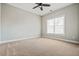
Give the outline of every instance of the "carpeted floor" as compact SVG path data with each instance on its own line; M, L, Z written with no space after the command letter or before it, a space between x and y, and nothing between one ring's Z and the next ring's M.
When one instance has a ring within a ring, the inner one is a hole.
M0 56L79 56L79 45L77 45L65 42L55 40L44 38L37 38L35 39L31 39L18 41L9 43L3 44L0 45Z

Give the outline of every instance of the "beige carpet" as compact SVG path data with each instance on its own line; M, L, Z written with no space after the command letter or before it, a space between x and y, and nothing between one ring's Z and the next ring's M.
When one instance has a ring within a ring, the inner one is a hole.
M0 45L0 55L3 56L79 56L79 45L77 45L65 42L54 40L49 39L45 38L37 38L35 39L23 40L15 42L3 44Z

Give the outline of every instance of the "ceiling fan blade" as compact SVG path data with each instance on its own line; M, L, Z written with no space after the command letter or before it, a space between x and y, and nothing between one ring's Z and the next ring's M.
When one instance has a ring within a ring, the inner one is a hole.
M38 7L40 6L38 5L34 7L32 8L34 9Z
M41 5L49 7L51 5L49 4L43 4Z
M41 4L39 3L34 3L37 4Z
M40 7L41 11L43 11L43 7L42 6Z

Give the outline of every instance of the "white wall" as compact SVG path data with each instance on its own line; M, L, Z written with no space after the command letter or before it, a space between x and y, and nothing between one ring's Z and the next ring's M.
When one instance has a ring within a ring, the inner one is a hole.
M0 42L1 40L1 2L0 4Z
M79 4L78 6L78 17L79 15ZM78 26L79 24L79 16L78 18ZM78 32L79 30L79 25L78 27ZM79 35L79 31L78 34ZM79 36L77 37L79 38Z
M79 7L78 3L77 5L75 4L64 8L59 10L54 11L54 13L49 14L42 17L42 33L41 31L41 17L37 15L33 14L18 8L11 6L7 4L2 4L1 6L2 12L0 19L1 17L2 19L2 41L12 40L13 39L24 38L28 39L26 38L40 37L41 32L42 34L42 37L55 38L55 37L60 38L66 38L66 40L70 40L79 41L79 25L78 27L79 23ZM60 15L65 15L66 24L65 26L66 30L65 33L65 37L61 36L52 35L48 35L46 32L46 26L47 28L46 24L46 20L50 18L52 18L53 15L57 15L55 16ZM1 25L0 27L1 29ZM1 35L1 31L0 33ZM1 22L1 19L0 20Z
M65 38L65 40L79 41L79 37L78 39L79 36L79 32L78 34L79 30L78 31L79 24L78 26L79 22L79 17L78 19L79 15L78 14L79 10L78 7L79 9L79 4L75 4L68 6L59 10L57 10L50 14L46 15L42 17L42 37L55 38ZM62 35L56 36L58 35L47 34L46 31L47 26L46 25L46 20L52 18L54 14L55 17L56 16L61 15L65 15L65 36L60 36Z
M40 32L41 34L40 30L41 32L41 26L40 22L41 24L40 16L33 14L18 8L11 6L7 4L2 4L2 41L5 41L15 39L22 39L20 38L24 39L23 38L29 39L27 38L33 38L40 37Z

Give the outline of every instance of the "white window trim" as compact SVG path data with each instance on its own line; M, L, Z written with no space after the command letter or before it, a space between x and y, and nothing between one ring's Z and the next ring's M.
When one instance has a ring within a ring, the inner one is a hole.
M54 19L59 17L63 17L64 16L64 30L64 34L62 34L50 33L47 32L48 35L57 35L64 36L65 34L65 17L63 14L63 16L58 16L54 18L53 16ZM55 31L55 25L54 26L54 33ZM49 20L51 19L47 19L47 21ZM54 22L55 23L55 19Z

